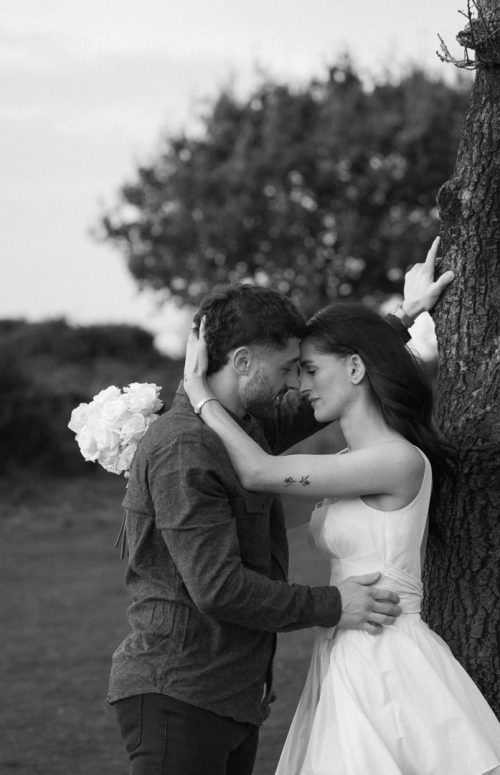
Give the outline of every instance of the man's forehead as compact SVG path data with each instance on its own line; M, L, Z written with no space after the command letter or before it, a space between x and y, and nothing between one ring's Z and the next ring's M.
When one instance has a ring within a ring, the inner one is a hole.
M270 360L281 363L291 363L298 362L300 357L300 340L294 337L288 340L284 348L277 348L279 347L269 345L258 348L267 359Z

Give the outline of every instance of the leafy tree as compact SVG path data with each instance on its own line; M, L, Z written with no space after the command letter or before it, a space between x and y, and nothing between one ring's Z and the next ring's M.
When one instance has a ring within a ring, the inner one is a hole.
M360 79L349 59L330 68L325 78L296 89L264 80L246 100L240 100L229 90L222 91L203 118L201 132L165 137L158 155L137 169L136 179L122 186L115 206L101 217L98 235L119 247L139 284L193 304L216 282L248 280L271 286L291 295L307 313L337 297L356 297L374 301L380 295L398 292L405 266L421 259L438 228L435 198L439 186L452 169L460 125L469 92L463 80L451 86L416 69L399 81L388 79L370 89Z
M500 8L495 0L477 0L478 15L458 37L463 46L475 51L475 62L471 62L468 53L461 65L473 65L477 70L471 104L465 120L455 168L451 177L440 190L438 199L446 267L455 270L456 279L447 291L435 319L440 350L439 393L441 427L457 449L457 477L441 494L440 521L444 544L430 543L426 568L426 617L433 628L440 632L475 680L500 717L500 286Z

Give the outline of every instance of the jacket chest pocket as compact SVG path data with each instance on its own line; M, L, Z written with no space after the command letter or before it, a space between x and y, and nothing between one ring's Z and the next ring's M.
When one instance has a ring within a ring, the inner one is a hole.
M263 493L264 494L250 493L243 498L243 508L244 516L249 516L268 515L270 511L272 501L272 497Z
M266 494L253 493L244 495L239 504L237 519L237 530L242 560L245 565L261 572L266 572L270 565L270 514L273 497Z

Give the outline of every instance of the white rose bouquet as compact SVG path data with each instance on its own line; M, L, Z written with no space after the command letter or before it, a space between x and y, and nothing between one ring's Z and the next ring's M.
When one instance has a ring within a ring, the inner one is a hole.
M72 411L71 418L68 426L76 435L76 440L85 461L96 461L106 470L116 474L124 473L126 477L138 444L150 425L158 419L158 412L164 403L158 398L161 388L153 383L132 383L121 390L115 386L111 386L99 392L90 403L82 403Z

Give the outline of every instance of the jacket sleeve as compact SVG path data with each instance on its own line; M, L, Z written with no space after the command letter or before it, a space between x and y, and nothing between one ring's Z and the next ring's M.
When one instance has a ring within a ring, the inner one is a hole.
M248 628L274 632L299 629L316 625L331 627L338 622L341 612L340 592L334 587L309 587L270 579L244 566L240 553L236 521L217 459L220 453L214 440L207 435L184 433L156 453L150 463L149 480L156 516L156 523L193 602L200 611L216 618Z
M408 330L397 316L392 314L386 314L385 319L402 339L405 344L409 342L411 338Z

